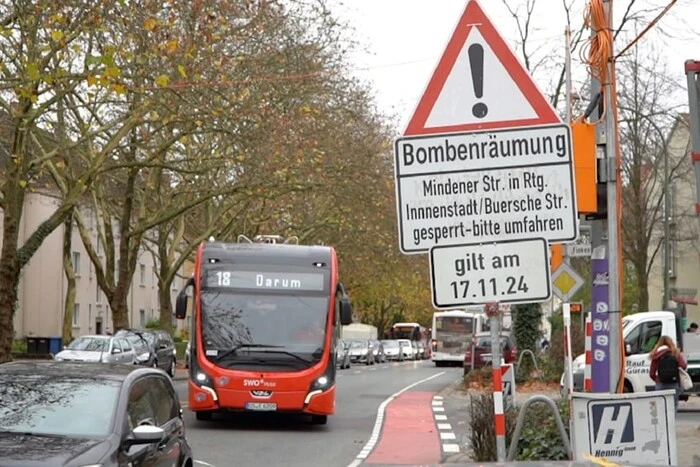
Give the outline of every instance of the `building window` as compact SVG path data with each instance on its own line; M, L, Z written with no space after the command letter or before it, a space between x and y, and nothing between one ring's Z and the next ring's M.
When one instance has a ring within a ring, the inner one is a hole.
M80 252L74 251L72 253L72 265L76 276L80 276Z
M140 309L139 312L140 326L141 328L145 328L146 324L146 314L144 309Z
M99 303L101 302L101 293L100 287L98 282L95 283L96 293L96 302Z
M145 285L146 281L146 268L144 264L140 264L140 285Z
M80 319L80 307L79 303L75 303L74 305L73 314L72 326L75 327L79 327Z

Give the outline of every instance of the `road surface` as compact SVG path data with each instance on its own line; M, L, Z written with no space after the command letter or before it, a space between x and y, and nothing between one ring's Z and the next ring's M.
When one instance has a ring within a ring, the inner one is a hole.
M195 454L196 466L253 466L276 465L312 467L378 465L400 461L410 464L416 462L437 464L447 454L454 454L457 445L448 430L438 431L437 424L444 415L440 414L440 400L435 398L438 392L462 376L462 368L437 368L429 361L378 364L371 366L358 365L338 372L336 414L329 417L327 425L311 425L292 417L271 416L267 414L231 414L209 422L197 421L192 413L185 409L187 436ZM176 381L175 385L182 402L187 400L186 381ZM378 434L383 423L384 427L380 440Z

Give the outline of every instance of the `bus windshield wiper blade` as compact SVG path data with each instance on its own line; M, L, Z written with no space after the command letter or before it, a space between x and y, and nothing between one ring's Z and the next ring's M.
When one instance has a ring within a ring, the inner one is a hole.
M258 344L239 344L219 355L216 358L217 361L221 360L230 355L234 355L239 349L244 348L279 348L283 346L274 345Z
M282 350L257 350L256 353L265 353L278 354L282 354L293 357L298 360L303 362L307 364L309 364L313 363L312 361L299 356L291 352L286 351Z

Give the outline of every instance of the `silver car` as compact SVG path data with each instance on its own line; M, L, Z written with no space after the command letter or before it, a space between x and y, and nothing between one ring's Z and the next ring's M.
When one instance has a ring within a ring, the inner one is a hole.
M88 362L114 363L131 364L137 364L138 360L138 356L131 343L126 338L122 337L99 335L88 335L77 337L60 352L54 356L54 360L59 361Z

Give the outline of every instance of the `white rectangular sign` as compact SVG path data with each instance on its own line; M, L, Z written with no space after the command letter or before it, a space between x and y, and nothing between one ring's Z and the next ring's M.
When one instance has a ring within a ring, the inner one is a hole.
M677 449L675 433L675 410L672 390L651 392L618 394L586 393L573 392L573 437L572 450L576 461L586 460L586 456L605 458L612 463L632 465L677 465Z
M433 246L537 238L544 238L551 243L573 241L577 236L578 219L576 206L570 128L564 124L512 129L397 138L395 142L395 169L401 252L410 254L426 252Z
M450 308L490 302L513 303L526 303L544 301L550 298L551 294L550 266L548 252L548 244L544 238L517 241L508 241L484 244L452 245L432 247L429 254L433 304L436 309Z

